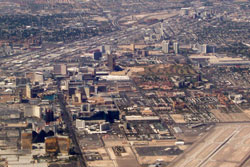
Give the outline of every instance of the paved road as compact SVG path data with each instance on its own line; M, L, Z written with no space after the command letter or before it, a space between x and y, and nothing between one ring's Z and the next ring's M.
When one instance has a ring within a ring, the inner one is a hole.
M83 167L87 167L86 161L83 156L78 142L75 130L72 125L72 120L73 122L71 115L67 110L66 105L66 103L64 99L64 95L62 93L58 93L58 98L62 114L62 118L66 124L67 127L69 132L69 137L71 138L73 145L74 143L75 149L75 150L78 154L78 158L80 162L80 166Z

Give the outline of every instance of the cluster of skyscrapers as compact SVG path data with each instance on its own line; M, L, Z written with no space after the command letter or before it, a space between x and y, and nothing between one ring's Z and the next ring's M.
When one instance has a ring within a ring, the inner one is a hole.
M162 42L162 51L167 54L168 53L170 53L170 42L169 42L165 40L163 41ZM172 46L173 46L173 49L175 54L179 54L179 43L178 42L174 42Z

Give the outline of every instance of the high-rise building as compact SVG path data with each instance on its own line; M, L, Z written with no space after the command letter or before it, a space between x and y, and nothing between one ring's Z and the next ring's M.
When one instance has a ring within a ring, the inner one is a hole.
M68 90L69 88L69 81L65 80L62 80L60 86L61 84L61 90Z
M207 53L215 53L216 51L216 47L212 45L208 45L210 46L207 46Z
M160 32L161 37L165 36L164 35L164 23L161 23Z
M90 96L90 88L87 84L85 87L84 85L84 89L86 97L89 98Z
M109 122L105 122L105 123L100 124L100 131L103 132L111 130L110 129L110 123Z
M207 47L209 47L205 44L204 44L200 46L200 52L205 54L209 52L207 52Z
M201 44L197 43L199 44L195 44L193 47L194 50L198 50L199 53L205 53L203 54L210 53L215 53L215 51L216 47L212 45L205 44Z
M64 64L57 64L55 65L54 66L54 74L65 75L67 74L67 66Z
M21 135L21 148L22 150L26 150L31 151L32 147L32 133L23 132Z
M96 96L98 93L98 85L96 84L94 86L94 90Z
M177 42L176 41L173 45L173 47L175 54L178 54L179 52L179 43Z
M79 129L84 129L85 127L85 121L84 120L76 119L76 128Z
M84 96L83 96L85 92L84 88L82 87L78 87L77 89L76 87L76 91L75 89L73 95L72 93L72 98L74 103L82 103Z
M45 147L46 153L58 153L59 151L59 149L57 141L57 137L53 136L51 137L46 137L45 140Z
M21 77L20 79L19 77L14 79L16 80L14 81L16 86L23 86L27 84L28 83L28 79L26 78Z
M25 78L29 79L30 82L33 83L35 79L35 77L34 72L26 72L25 74Z
M46 137L45 140L45 147L46 153L61 153L65 155L67 155L69 152L70 145L70 141L68 137L66 136L53 136L51 137Z
M103 53L110 54L112 52L112 48L111 45L103 45L99 47L100 52Z
M115 62L114 58L112 54L108 54L108 56L107 54L108 58L107 62L108 60L107 64L108 68L112 71L113 71L115 66Z
M42 84L44 82L44 78L43 73L39 72L35 72L34 75L34 82L37 83Z
M41 118L41 107L37 105L26 105L25 108L24 117L34 117Z
M105 53L107 54L111 54L112 50L111 45L105 45Z
M59 151L60 153L64 155L68 155L70 147L70 139L66 136L57 136L57 140Z
M105 46L101 45L103 46L99 46L101 47L99 49L101 53L105 53Z
M162 49L163 53L169 53L169 42L168 42L164 40L162 43Z
M45 112L45 116L46 122L47 124L54 121L54 114L53 110L49 109L46 109Z
M134 52L135 50L135 44L133 42L130 46L131 51Z
M182 16L187 15L189 15L189 12L190 8L181 8L181 12L180 10Z
M91 112L91 104L89 103L87 104L82 104L81 108L83 112Z
M102 56L102 52L97 51L99 52L94 52L94 60L100 60Z
M142 57L144 57L148 56L148 51L146 50L142 50Z
M32 85L28 84L26 86L26 96L27 98L31 98L32 96L32 91L31 86Z

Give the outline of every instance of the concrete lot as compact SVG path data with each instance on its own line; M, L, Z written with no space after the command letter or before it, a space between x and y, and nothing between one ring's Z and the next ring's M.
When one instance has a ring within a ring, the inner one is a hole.
M243 122L250 121L250 119L247 114L243 113L223 113L219 110L211 110L211 111L216 117L217 118L218 118L220 122Z
M250 129L249 124L245 123L246 124L240 123L242 124L220 124L215 127L212 131L205 135L197 142L184 152L185 153L173 161L170 167L191 167L189 166L196 167L222 167L226 166L228 167L245 166L250 163L247 160L249 156L250 152Z
M173 119L175 123L186 123L185 119L184 121L184 116L180 114L170 114L171 118Z

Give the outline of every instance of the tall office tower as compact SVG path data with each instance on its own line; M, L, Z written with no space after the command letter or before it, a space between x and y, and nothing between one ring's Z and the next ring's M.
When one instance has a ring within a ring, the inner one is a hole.
M55 65L54 66L54 74L65 75L67 74L67 66L64 64L57 64Z
M100 60L102 56L102 52L97 51L99 52L94 52L94 60Z
M31 133L27 132L22 132L21 137L21 148L22 150L31 151L32 149L32 133L30 132Z
M111 45L105 45L105 53L107 54L111 54L112 50L112 49Z
M212 45L208 45L207 48L207 53L215 53L216 51L216 47Z
M99 49L101 53L105 53L105 46L103 45L99 47Z
M91 104L89 103L85 104L82 104L81 107L81 111L86 112L91 112Z
M32 96L32 89L30 84L26 84L26 98L31 98Z
M208 48L207 50L208 46L205 44L204 44L200 46L200 52L205 54L209 52L207 52Z
M51 154L60 153L63 155L68 155L70 147L70 140L68 136L50 136L45 138L45 150L47 154Z
M90 88L87 84L85 87L84 85L84 89L86 97L89 98L90 96Z
M42 84L44 82L44 78L43 73L39 72L35 72L34 75L34 82L36 82L40 84Z
M142 50L142 57L144 57L148 56L148 51L146 50Z
M85 120L76 119L76 128L79 129L84 129L85 127Z
M134 52L135 50L135 44L133 42L130 46L131 51Z
M77 103L81 103L82 101L82 92L80 90L76 90L73 100L73 101Z
M62 80L60 86L61 84L61 90L69 90L69 81L67 80Z
M178 54L179 52L179 43L177 42L176 41L173 45L173 47L175 54Z
M98 93L98 85L96 84L94 86L94 90L96 96Z
M181 8L181 12L180 10L181 13L180 13L182 16L189 15L189 12L190 8Z
M46 109L45 112L45 116L46 122L47 124L54 121L54 112L50 109Z
M160 32L162 38L164 35L164 23L161 23Z
M168 42L164 40L163 42L162 40L162 49L163 53L169 53L169 42Z
M108 68L112 71L114 70L115 62L114 58L112 54L108 54L108 60L107 64Z
M25 74L25 78L29 79L31 83L33 83L35 79L35 77L34 72L26 72Z

